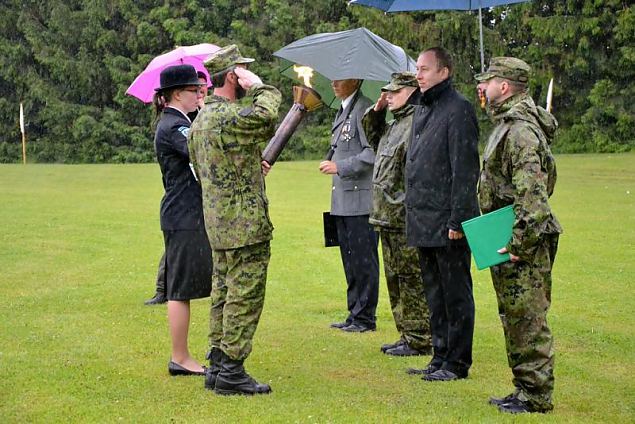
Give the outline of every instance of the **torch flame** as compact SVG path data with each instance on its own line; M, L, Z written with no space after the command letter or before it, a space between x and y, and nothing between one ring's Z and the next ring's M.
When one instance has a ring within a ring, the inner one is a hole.
M299 78L303 79L304 85L310 88L312 88L311 82L310 81L313 75L313 69L307 66L300 66L294 65L293 68L296 73L297 73Z

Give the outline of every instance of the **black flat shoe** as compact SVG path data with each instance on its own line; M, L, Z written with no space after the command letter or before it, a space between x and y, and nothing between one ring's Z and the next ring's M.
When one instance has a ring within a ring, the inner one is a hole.
M206 367L203 365L203 372L193 371L189 370L174 362L170 361L168 365L168 371L171 376L205 376L206 371Z
M154 305L163 304L167 302L167 300L166 296L162 293L156 293L154 297L144 302L144 305L150 306Z

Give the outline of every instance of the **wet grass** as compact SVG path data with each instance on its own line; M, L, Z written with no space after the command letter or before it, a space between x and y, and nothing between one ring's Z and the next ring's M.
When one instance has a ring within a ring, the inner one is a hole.
M161 195L160 177L157 165L100 166L0 165L0 416L3 422L534 422L633 422L635 399L634 299L632 285L635 280L635 154L558 156L559 181L551 204L565 229L556 262L550 323L556 339L556 410L547 416L507 417L485 403L489 395L507 395L511 387L493 289L487 273L474 271L474 287L477 310L473 366L469 380L446 384L427 384L402 372L407 366L424 365L429 358L403 359L381 355L379 345L397 339L382 278L377 333L352 335L328 329L328 323L344 318L345 286L338 250L321 248L321 212L329 208L329 179L318 174L315 162L279 163L267 179L272 219L276 226L265 308L247 369L257 378L272 383L274 395L255 398L223 398L204 390L202 378L170 378L166 371L169 349L165 307L145 307L142 302L152 294L157 262L162 251L162 237L158 223L158 207ZM190 346L201 361L206 351L208 302L194 301Z

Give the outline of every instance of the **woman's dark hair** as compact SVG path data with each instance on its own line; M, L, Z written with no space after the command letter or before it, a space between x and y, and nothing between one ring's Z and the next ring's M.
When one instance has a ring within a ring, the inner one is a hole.
M163 90L159 90L154 94L153 99L153 104L155 108L155 118L154 123L155 125L158 121L162 112L167 104L171 101L174 93L179 87L175 88L170 88Z
M205 73L201 71L197 71L197 78L202 79L204 79L207 84L209 82Z

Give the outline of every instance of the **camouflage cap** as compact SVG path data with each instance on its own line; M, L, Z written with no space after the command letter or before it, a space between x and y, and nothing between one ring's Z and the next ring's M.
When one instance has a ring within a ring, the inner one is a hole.
M391 74L391 79L389 83L381 88L381 91L388 91L392 92L397 91L405 87L418 87L418 85L415 74L411 72L398 72Z
M222 48L214 53L205 61L205 65L210 74L215 74L225 70L237 64L244 64L254 62L253 58L242 57L238 48L235 44L232 44Z
M529 79L529 75L531 71L531 67L524 61L513 57L495 57L491 59L489 67L486 72L475 75L475 79L479 81L484 81L496 77L502 78L523 83L527 83Z

